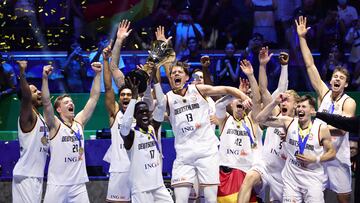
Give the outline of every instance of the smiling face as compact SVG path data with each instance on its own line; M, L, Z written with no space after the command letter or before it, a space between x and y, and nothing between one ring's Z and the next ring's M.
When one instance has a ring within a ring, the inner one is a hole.
M120 91L119 102L120 106L124 112L125 112L128 105L129 104L132 97L132 93L130 89L126 88L125 88Z
M187 74L182 66L181 66L176 65L172 67L170 74L170 84L173 90L175 90L182 89L184 86L186 82L189 78L188 74Z
M70 120L72 120L75 116L75 106L73 102L73 101L69 95L61 95L63 96L59 96L55 101L55 105L54 105L56 110L60 115L61 117L66 118Z
M147 129L150 124L150 114L149 109L146 103L144 102L140 102L135 105L135 113L134 118L135 116L137 126L138 126L143 129Z
M315 101L312 97L308 95L305 95L301 97L299 103L298 101L297 110L297 115L300 123L305 123L311 120L311 116L315 111Z
M340 71L345 69L340 69L336 68L333 73L331 80L330 79L331 90L336 93L342 93L344 90L348 85L348 78L347 71Z
M32 104L33 104L35 108L37 108L41 106L42 106L42 102L41 91L37 89L37 87L33 85L29 85L31 93L32 99Z

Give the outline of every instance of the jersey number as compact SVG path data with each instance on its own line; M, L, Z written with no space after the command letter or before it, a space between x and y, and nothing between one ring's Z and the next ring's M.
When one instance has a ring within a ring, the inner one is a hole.
M193 118L191 113L187 114L186 115L188 122L194 121L193 120Z
M154 159L154 153L155 151L154 150L150 150L150 153L151 159Z
M240 146L242 146L242 139L241 138L237 138L235 141L235 145Z
M282 148L282 145L284 141L282 139L279 144L279 150L283 149Z
M74 153L79 151L78 144L73 144L73 153Z

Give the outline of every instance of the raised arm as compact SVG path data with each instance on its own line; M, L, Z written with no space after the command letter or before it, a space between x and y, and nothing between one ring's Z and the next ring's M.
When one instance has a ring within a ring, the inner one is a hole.
M206 55L201 57L200 61L202 68L203 75L204 79L204 84L211 85L213 85L213 80L212 82L209 69L210 63L211 65L210 61L210 57Z
M119 24L117 32L117 37L113 48L112 51L110 66L110 70L116 84L118 88L119 87L124 83L124 76L122 72L119 68L118 66L120 58L120 53L121 47L123 42L129 35L132 30L131 29L129 30L130 25L130 21L126 20L122 20Z
M359 127L360 122L360 118L359 116L353 117L349 117L333 114L322 112L316 112L316 118L318 118L322 120L327 123L327 124L340 129L351 132L352 133L359 134L360 130L360 125Z
M216 111L215 110L215 115L219 122L220 131L222 131L223 128L225 123L225 120L227 116L226 107L233 101L234 97L229 95L225 96L216 101L215 105Z
M161 83L160 66L164 66L166 75L169 81L170 75L170 69L173 63L176 59L176 54L177 53L173 52L162 61L158 64L156 64L157 68L158 71L156 76L159 82ZM167 43L171 43L172 36L169 36L167 39L165 36L165 31L163 26L158 26L156 29L155 33L156 39L157 40L165 41Z
M290 117L280 116L274 117L276 116L271 116L272 110L279 104L284 100L287 99L287 95L282 93L283 94L278 95L278 97L269 104L257 115L256 120L257 121L261 124L268 126L275 127L281 127L285 129L288 126L292 119Z
M240 62L240 66L242 70L246 75L247 76L250 83L250 86L253 94L252 99L252 105L253 103L252 109L250 115L252 119L252 120L256 121L256 117L260 111L261 109L261 98L259 90L259 87L255 78L254 75L253 69L251 63L247 60L245 59Z
M42 79L42 101L44 110L43 112L45 121L48 127L50 132L50 137L48 138L52 139L60 125L60 121L59 120L55 118L53 106L52 106L50 98L50 94L48 86L48 77L51 73L53 69L54 68L50 65L46 65L48 66L44 66L43 70Z
M156 132L157 135L158 133L158 131L164 119L164 115L166 110L166 103L165 96L162 89L160 84L158 80L154 76L154 89L156 97L157 104L153 113L153 126ZM156 72L155 70L154 72Z
M95 71L96 75L95 74L93 85L90 92L90 96L84 108L76 115L75 120L79 122L84 127L90 118L97 104L98 100L100 96L100 81L102 66L102 64L98 62L93 62L91 65L93 70Z
M278 94L285 92L288 88L288 67L289 55L285 52L280 52L279 59L281 67L281 71L279 80L277 89L271 95L274 100Z
M258 56L260 65L259 68L259 87L262 99L264 106L268 105L272 100L271 94L270 93L267 88L268 84L268 80L266 70L266 66L267 64L270 60L273 54L271 53L269 56L269 52L268 47L263 47L260 51Z
M115 118L117 112L119 108L117 104L115 99L115 95L112 86L112 82L111 75L110 71L109 58L111 54L111 47L109 46L103 50L103 61L104 69L103 71L105 91L105 105L108 112L109 113L110 125L111 126Z
M207 96L214 96L231 95L242 100L245 107L246 108L251 108L252 104L251 103L251 99L244 93L238 89L233 87L225 86L216 86L204 85L200 84L195 86L197 87L197 88L202 95Z
M20 69L20 86L21 96L20 119L20 125L21 129L27 132L31 130L35 124L36 120L36 115L33 111L32 100L32 94L29 86L26 79L25 72L25 71L27 67L27 61L17 61L18 64Z
M298 20L299 21L295 20L295 21L297 28L298 37L299 37L300 46L302 54L306 67L307 72L311 82L312 86L315 90L319 98L321 98L325 95L328 90L328 88L324 82L322 81L319 73L315 65L313 57L309 48L306 41L306 34L310 27L306 27L306 17L300 16Z
M350 97L347 99L346 99L343 105L343 111L342 115L348 117L353 117L355 114L356 108L356 104L355 100ZM340 128L337 128L332 126L328 126L329 129L332 136L341 136L345 135L346 132Z

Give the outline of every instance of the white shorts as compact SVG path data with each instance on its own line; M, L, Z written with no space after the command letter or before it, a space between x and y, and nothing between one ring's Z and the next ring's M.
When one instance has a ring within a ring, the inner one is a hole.
M256 193L260 195L263 199L265 196L265 190L266 186L270 186L270 191L269 195L270 201L278 201L282 202L284 185L282 179L276 178L274 177L281 177L281 171L279 171L279 174L272 174L268 172L267 168L264 163L265 162L258 162L249 170L257 171L261 176L261 185L255 187L255 189Z
M53 202L62 203L89 203L89 200L85 183L81 184L71 185L51 185L47 184L46 195L45 193L44 203L55 203Z
M131 198L131 202L134 203L154 202L159 203L172 203L174 202L167 188L164 185L159 188L152 190L144 192L132 193Z
M186 163L176 158L173 164L172 174L171 185L175 187L179 184L194 184L197 177L200 185L211 185L220 183L219 178L219 157L218 153L214 153L213 155L195 160L193 163Z
M303 203L301 202L310 203L324 203L323 186L320 182L318 185L313 185L310 187L299 188L289 182L285 180L284 181L284 185L283 202L286 203Z
M351 178L352 180L351 173L351 167L338 161L339 160L335 159L325 164L325 170L328 176L327 186L326 187L331 190L339 194L346 193L351 193L352 190L351 185Z
M43 182L43 178L28 177L20 176L15 176L13 177L12 186L12 194L13 202L16 203L21 202L36 203L40 203L42 198Z
M131 199L130 195L131 193L130 189L129 176L129 172L111 172L110 175L108 184L108 188L106 200L111 201L129 201L129 203Z

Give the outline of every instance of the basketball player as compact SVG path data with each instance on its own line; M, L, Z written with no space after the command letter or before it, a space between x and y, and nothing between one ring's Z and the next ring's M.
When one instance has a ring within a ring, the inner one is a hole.
M262 143L261 141L262 131L254 120L253 117L259 113L260 109L261 98L258 85L254 76L252 66L248 60L244 60L239 63L241 68L248 78L253 93L252 102L254 105L249 115L246 114L243 103L240 99L236 99L231 102L232 115L226 114L226 108L228 101L222 99L217 102L216 115L220 122L220 129L221 133L220 138L220 147L219 151L220 157L220 184L218 194L218 202L225 202L229 203L233 202L237 203L237 194L240 189L246 174L253 164L259 158ZM254 195L250 202L256 202L256 196ZM233 188L236 189L229 194L229 188Z
M70 96L65 94L58 97L55 100L54 108L53 107L50 100L50 95L48 85L48 76L51 74L53 67L50 65L45 66L43 70L42 89L42 99L44 107L44 117L49 129L50 148L51 154L48 173L47 188L44 200L45 203L60 202L89 202L85 183L88 182L85 160L84 137L83 129L90 118L96 106L100 93L100 78L102 66L97 62L93 62L91 67L96 73L93 85L90 93L90 97L84 108L75 117L75 106ZM57 118L54 114L54 109L60 115Z
M263 198L265 197L265 187L270 185L270 202L282 202L283 184L281 176L281 172L285 164L286 157L286 153L284 149L284 135L285 133L283 129L279 128L268 127L266 132L263 149L262 147L261 161L257 162L247 173L239 193L238 200L239 203L244 202L248 202L249 200L252 188L255 188L256 192ZM288 56L285 52L280 53L279 59L281 66L281 72L277 90L274 91L273 95L270 94L267 88L267 79L265 67L273 54L268 55L268 47L263 47L259 54L260 67L259 70L259 82L262 101L264 106L268 105L272 100L272 96L277 97L275 96L285 91L289 96L289 98L280 104L280 107L276 106L272 112L272 116L280 116L278 115L294 117L295 113L296 103L299 98L298 94L295 91L291 90L286 91L288 81L287 72Z
M109 59L113 52L114 56L112 61L112 65L117 64L113 62L114 61L118 60L119 50L115 50L111 51L111 47L109 46L103 50L104 68L105 103L109 116L109 122L111 134L111 144L103 159L111 164L109 170L110 175L108 185L108 189L106 201L111 202L130 202L131 198L130 196L129 173L130 162L120 134L120 129L122 121L123 115L130 101L132 94L130 89L125 87L123 82L123 75L117 67L111 72L110 69ZM129 30L130 22L122 21L119 25L117 33L117 38L115 44L114 49L120 49L122 43L129 34ZM120 78L118 78L116 84L121 84L119 91L119 103L115 101L115 97L112 85L111 73L116 74L120 75Z
M335 157L336 153L335 149L332 144L329 130L326 125L320 122L311 120L311 115L315 110L315 99L308 95L302 96L298 102L297 113L298 117L294 118L287 116L270 116L273 109L279 104L290 98L287 94L281 93L278 97L263 109L257 116L257 120L267 126L282 128L286 133L286 145L285 149L287 153L287 159L282 174L284 186L283 198L283 202L300 203L304 201L306 203L315 203L324 202L323 192L326 179L326 175L322 163Z
M313 87L317 93L319 106L318 111L332 113L350 117L354 116L356 108L356 101L344 93L344 90L348 85L350 79L348 71L343 67L340 66L334 69L330 83L331 91L323 81L322 81L314 62L312 55L306 41L306 33L310 28L306 26L306 17L300 16L297 22L295 21L300 42L300 46L305 63L307 72ZM337 198L340 203L346 203L350 202L351 184L351 169L350 158L349 135L347 132L331 127L330 128L333 142L337 151L336 157L333 161L326 163L325 168L328 175L328 183L327 187L331 190L337 193Z
M48 149L48 129L42 116L38 111L38 108L42 106L41 93L34 85L28 85L25 75L25 71L27 67L27 61L18 61L20 72L20 84L19 99L21 100L20 115L18 121L18 136L20 147L20 157L15 166L13 172L12 193L13 203L40 203L42 198L43 181L44 171Z
M185 85L189 78L187 64L182 62L176 62L170 69L170 83L172 90L166 94L168 116L174 132L175 138L175 142L176 158L173 165L172 178L171 183L175 189L176 202L182 203L188 201L189 196L191 189L196 177L198 176L200 185L204 187L205 202L217 202L217 189L219 182L219 173L218 140L215 135L215 131L211 128L210 117L210 110L209 105L205 98L207 96L232 95L243 100L246 107L251 107L250 98L236 88L223 86L195 85Z
M120 130L124 140L124 145L127 150L129 150L130 163L130 174L129 176L131 188L131 202L135 203L152 202L173 202L169 192L165 187L162 175L162 166L161 161L162 157L160 144L156 138L160 125L164 118L165 107L164 96L160 84L157 80L156 76L154 76L154 88L157 100L157 104L153 113L153 119L150 113L147 104L142 101L135 103L138 96L138 82L126 79L128 87L130 87L132 94L132 98L123 117L123 124ZM132 121L135 116L136 121L136 125L134 129L131 129ZM152 72L156 75L156 70Z

